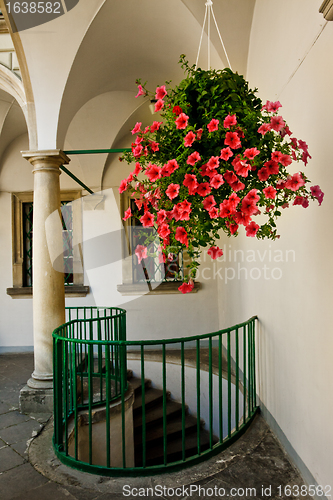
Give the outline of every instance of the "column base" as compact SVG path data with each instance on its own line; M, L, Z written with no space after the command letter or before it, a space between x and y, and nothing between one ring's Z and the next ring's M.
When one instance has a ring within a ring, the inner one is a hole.
M53 388L32 388L27 385L21 389L19 397L19 404L21 413L53 413Z

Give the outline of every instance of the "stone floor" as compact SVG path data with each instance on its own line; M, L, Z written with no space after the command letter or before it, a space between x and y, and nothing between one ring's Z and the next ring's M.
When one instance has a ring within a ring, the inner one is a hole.
M19 391L26 383L33 369L33 354L7 354L0 357L0 500L73 500L114 500L141 497L168 499L197 499L231 497L237 500L250 497L264 499L283 499L288 497L284 489L288 485L293 487L291 498L300 498L308 500L312 497L297 495L297 488L304 484L298 472L291 464L274 436L262 418L258 416L249 430L233 445L227 450L200 465L188 468L181 472L157 476L132 478L107 478L82 473L69 468L60 463L54 455L51 441L53 429L51 416L44 414L21 415L18 410L18 401Z

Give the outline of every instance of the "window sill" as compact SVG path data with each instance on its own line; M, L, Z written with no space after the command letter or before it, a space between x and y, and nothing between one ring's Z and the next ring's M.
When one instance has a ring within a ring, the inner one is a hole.
M85 297L89 292L89 286L79 285L70 285L65 287L65 297ZM13 299L18 298L32 298L33 292L32 287L13 287L11 288L7 288L6 293L12 297Z
M163 282L155 288L149 291L148 284L144 283L126 284L117 285L117 289L119 293L124 296L127 295L148 295L171 294L182 294L178 289L182 282ZM197 293L200 288L201 284L195 281L194 288L191 293Z

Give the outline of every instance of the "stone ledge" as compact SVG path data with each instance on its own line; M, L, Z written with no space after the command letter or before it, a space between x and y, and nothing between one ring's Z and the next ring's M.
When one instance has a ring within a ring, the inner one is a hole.
M84 297L88 294L90 290L89 286L81 285L69 285L65 287L65 297ZM33 287L12 287L6 289L6 293L13 298L32 298L33 294Z
M156 287L156 288L149 290L147 283L128 283L117 285L117 291L124 295L147 295L170 294L182 294L178 289L182 282L163 282ZM201 286L200 282L195 282L194 287L191 293L197 293Z

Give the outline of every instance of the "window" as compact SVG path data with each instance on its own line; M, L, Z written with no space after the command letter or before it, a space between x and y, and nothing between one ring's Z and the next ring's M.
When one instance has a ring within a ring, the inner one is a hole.
M143 228L139 220L132 217L124 221L123 262L123 284L117 287L118 291L124 295L134 295L142 293L179 293L178 288L187 272L186 266L188 262L189 258L186 251L179 254L169 254L168 262L164 263L158 256L152 257L143 260L141 265L135 253L136 246L144 243L149 232L156 236L148 250L148 254L158 254L158 247L160 242L155 228ZM133 213L136 209L135 200L126 193L121 194L121 214L130 207ZM196 292L199 287L195 287Z
M32 255L33 235L33 193L16 193L12 195L13 259L13 287L7 289L7 293L12 296L32 295L33 281L33 259ZM62 217L64 252L64 265L65 269L64 278L66 287L65 292L73 296L84 296L89 292L89 287L83 286L83 276L81 259L80 244L75 245L75 241L81 242L81 215L78 204L71 204L70 202L81 197L79 191L61 192ZM82 272L76 272L79 267Z

